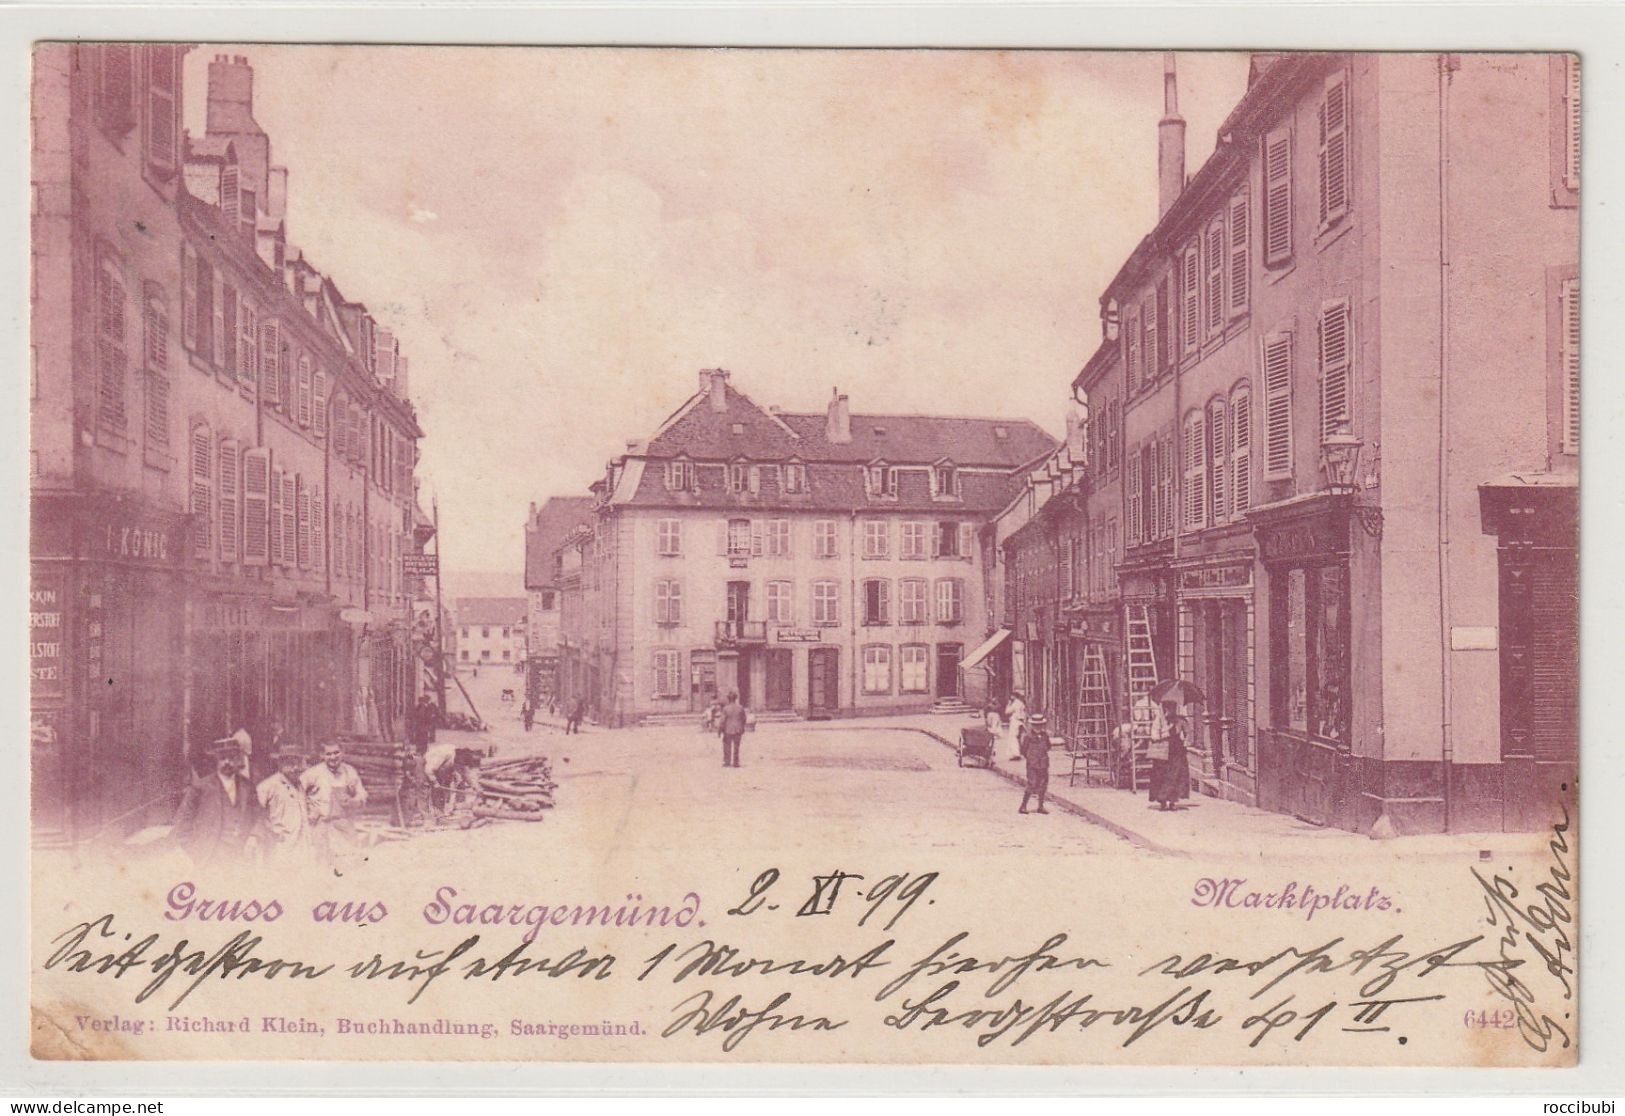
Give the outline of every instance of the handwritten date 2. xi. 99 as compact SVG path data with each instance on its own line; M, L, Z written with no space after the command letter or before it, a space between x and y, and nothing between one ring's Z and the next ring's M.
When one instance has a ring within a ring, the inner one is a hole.
M882 910L891 914L881 929L888 932L927 891L938 878L936 871L918 874L900 873L888 875L865 888L865 875L836 870L826 874L813 876L809 882L810 890L796 893L806 896L796 902L795 917L830 916L838 909L863 909L856 925L863 927ZM726 912L732 916L749 916L761 910L778 910L781 904L770 900L770 895L782 879L778 868L768 868L754 879L744 900Z

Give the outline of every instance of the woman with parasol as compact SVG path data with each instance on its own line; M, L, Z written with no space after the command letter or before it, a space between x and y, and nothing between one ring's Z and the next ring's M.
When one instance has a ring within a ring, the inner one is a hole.
M1187 747L1191 731L1191 720L1179 713L1180 706L1205 703L1205 696L1198 687L1179 678L1159 682L1150 692L1149 697L1161 706L1167 726L1164 739L1153 739L1150 748L1152 762L1149 779L1149 799L1164 810L1173 809L1176 802L1190 797L1190 774Z

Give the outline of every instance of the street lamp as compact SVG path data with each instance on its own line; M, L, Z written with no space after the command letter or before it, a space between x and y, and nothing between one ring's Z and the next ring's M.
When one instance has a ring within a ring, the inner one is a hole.
M1325 482L1325 491L1330 494L1350 496L1350 512L1368 536L1380 539L1382 532L1382 513L1379 507L1358 504L1352 501L1357 493L1358 466L1363 443L1354 433L1345 419L1330 433L1324 436L1321 444L1320 463Z

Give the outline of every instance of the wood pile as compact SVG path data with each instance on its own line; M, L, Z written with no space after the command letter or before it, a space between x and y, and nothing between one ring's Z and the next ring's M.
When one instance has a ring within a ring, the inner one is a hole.
M476 818L532 821L542 821L544 811L553 807L556 784L553 779L550 761L544 756L530 756L506 760L486 761L479 770L477 777L477 798L471 810Z
M406 745L386 741L364 740L346 740L341 743L344 761L355 767L367 792L366 813L389 813L395 810L405 766Z

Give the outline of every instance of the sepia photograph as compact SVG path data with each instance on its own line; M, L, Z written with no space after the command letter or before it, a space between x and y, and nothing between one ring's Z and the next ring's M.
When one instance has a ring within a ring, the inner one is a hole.
M31 61L28 708L30 1056L41 1061L260 1060L1022 1065L1573 1066L1578 1058L1579 581L1581 56L1577 53L404 46L39 41Z

